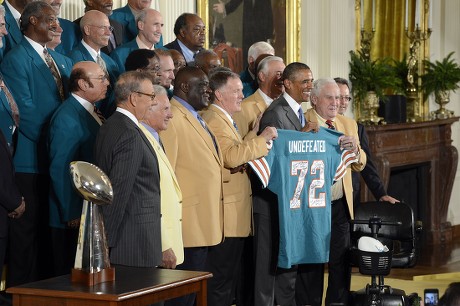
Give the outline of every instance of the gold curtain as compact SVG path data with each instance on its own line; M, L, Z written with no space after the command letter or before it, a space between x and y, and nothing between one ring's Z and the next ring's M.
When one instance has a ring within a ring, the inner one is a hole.
M398 60L402 60L405 53L408 57L410 43L410 39L407 37L405 29L406 17L406 0L355 0L355 12L356 16L355 29L355 46L356 50L360 50L361 42L361 32L362 18L364 18L364 30L368 33L372 31L372 6L375 2L375 29L374 36L371 42L371 60L375 60L379 58L390 57ZM428 29L428 20L430 0L408 0L408 33L415 32L416 2L419 1L421 18L419 26L421 30L426 32ZM423 69L422 60L426 58L429 54L429 39L420 42L419 55L418 60L419 74L423 74ZM418 95L421 102L419 112L423 116L428 115L428 103L423 103L421 94ZM361 14L361 2L363 5L363 17Z

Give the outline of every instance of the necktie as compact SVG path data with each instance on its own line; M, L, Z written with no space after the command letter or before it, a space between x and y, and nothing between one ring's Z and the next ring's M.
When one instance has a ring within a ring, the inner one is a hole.
M106 64L105 62L100 55L99 53L96 58L96 63L99 65L106 75L108 75Z
M302 129L305 125L305 119L302 108L300 107L298 111L298 115L300 123L302 127Z
M94 112L98 117L101 120L102 124L105 123L105 118L98 108L94 105Z
M115 38L113 32L113 30L110 34L109 40L109 44L108 48L110 52L116 48L116 43Z
M330 120L326 120L326 122L325 122L328 128L331 129L335 130L335 128L332 121Z
M3 81L1 81L0 86L0 87L4 92L8 103L12 112L12 116L16 127L19 127L19 120L20 122L19 115L19 110L17 105L14 99L9 90L6 86Z
M233 121L233 125L236 131L239 132L237 125L235 121Z
M216 151L217 153L218 151L218 147L214 136L211 132L207 127L207 126L205 122L201 116L197 114L197 118L200 123L210 136L214 144Z
M45 47L43 51L45 60L52 74L57 86L61 100L62 102L65 98L64 94L64 90L61 77L55 64L53 59L46 48Z

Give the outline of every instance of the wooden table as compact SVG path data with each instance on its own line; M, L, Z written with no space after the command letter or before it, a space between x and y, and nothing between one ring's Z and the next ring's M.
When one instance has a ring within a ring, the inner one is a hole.
M192 293L197 293L197 306L207 306L207 279L213 276L208 272L201 272L146 268L120 267L116 266L116 280L112 282L101 283L91 287L70 282L70 275L66 275L41 281L26 284L16 287L8 288L7 292L13 294L13 306L65 306L122 305L126 306L133 305L149 305L157 302Z

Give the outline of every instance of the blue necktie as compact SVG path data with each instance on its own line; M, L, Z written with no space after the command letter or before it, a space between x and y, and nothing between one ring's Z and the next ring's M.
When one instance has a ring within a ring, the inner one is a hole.
M208 128L205 122L201 116L197 114L197 118L200 123L206 131L207 131L211 138L214 144L216 151L217 152L218 152L218 148L216 140L214 136Z
M233 121L233 125L236 131L239 132L238 129L238 128L235 121Z
M305 119L302 108L300 107L298 111L298 115L300 123L302 127L302 129L305 125Z

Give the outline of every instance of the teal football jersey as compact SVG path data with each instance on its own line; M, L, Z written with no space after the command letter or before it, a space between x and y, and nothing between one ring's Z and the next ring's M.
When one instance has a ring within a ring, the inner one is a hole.
M343 134L330 129L320 128L318 133L286 130L278 130L278 138L274 140L272 148L267 156L249 163L264 185L278 196L280 233L278 266L282 268L291 268L292 265L308 263L323 263L329 261L329 251L331 228L331 188L333 183L344 176L348 165L358 160L353 152L340 149L339 140Z

